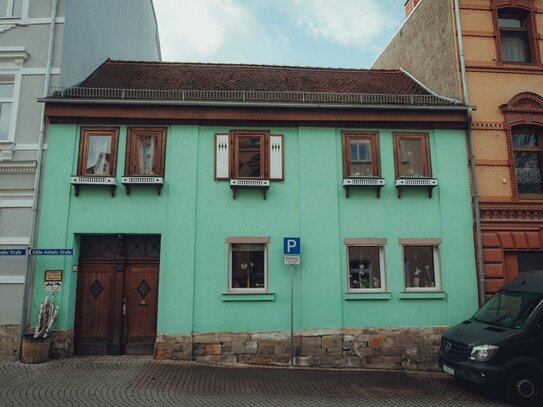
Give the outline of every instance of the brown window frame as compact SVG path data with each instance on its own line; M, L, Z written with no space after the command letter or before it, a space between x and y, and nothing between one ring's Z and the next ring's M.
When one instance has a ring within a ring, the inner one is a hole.
M230 158L231 162L230 169L230 179L261 179L265 180L269 179L269 147L270 131L231 131L230 134L231 149ZM260 175L257 177L245 177L239 176L238 168L239 162L239 143L240 139L254 137L261 137L262 141L260 147Z
M537 8L534 3L534 0L492 0L491 7L493 15L494 27L494 34L496 45L497 65L513 65L518 66L541 65L540 58L540 53L536 28L536 16ZM502 31L519 32L525 32L527 37L527 44L529 52L529 61L525 62L507 61L503 59L502 42L501 36ZM519 29L517 28L500 27L499 18L514 18L522 20L523 27Z
M395 178L406 177L411 177L408 175L404 175L400 174L401 170L401 165L400 142L403 139L422 140L421 146L422 164L422 171L423 173L422 178L432 178L432 173L429 140L429 134L425 133L394 133L394 149L395 171Z
M127 146L125 158L125 176L142 177L147 176L164 177L165 167L166 128L152 127L130 127L127 131ZM157 137L157 150L154 159L154 167L157 169L155 174L140 174L135 171L137 159L137 150L136 145L137 137L141 134L149 134Z
M119 127L81 127L80 136L80 141L77 173L81 176L104 176L115 177L116 175L117 152L118 148L119 131ZM89 138L93 135L107 136L111 137L110 166L110 175L103 175L91 174L86 172L86 166L88 158Z
M343 132L343 174L344 178L356 177L358 176L351 175L351 157L350 140L369 140L372 157L371 158L371 163L372 173L371 177L381 177L381 165L380 160L379 139L377 133L355 132ZM365 175L361 175L362 178Z
M541 166L540 167L540 171L543 176L543 128L538 126L534 126L520 125L521 126L516 126L511 129L511 136L513 141L514 135L518 132L526 131L527 132L534 133L538 139L539 146L535 147L515 147L512 142L512 149L514 172L513 171L514 176L515 184L519 197L525 199L543 199L543 193L523 193L518 190L518 179L516 173L516 169L517 169L515 157L515 152L526 152L539 153Z

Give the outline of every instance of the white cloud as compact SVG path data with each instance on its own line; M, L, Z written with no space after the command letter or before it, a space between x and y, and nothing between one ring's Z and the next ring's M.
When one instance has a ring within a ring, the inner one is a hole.
M294 10L294 17L301 29L311 36L331 41L344 46L351 46L364 47L369 45L395 25L382 7L379 0L290 0Z
M275 27L264 24L258 18L254 10L243 4L242 0L155 0L155 5L159 27L162 49L163 59L173 61L226 62L271 63L277 57L288 52L289 42L285 35Z

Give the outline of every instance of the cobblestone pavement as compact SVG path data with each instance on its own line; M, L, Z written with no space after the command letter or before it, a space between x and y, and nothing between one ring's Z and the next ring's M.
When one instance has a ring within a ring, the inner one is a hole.
M147 357L74 357L62 360L52 360L42 364L28 365L17 362L13 356L0 356L0 406L209 406L414 406L418 407L433 406L503 407L508 405L495 395L467 385L442 373L430 372L404 372L392 371L295 369L239 366L221 366L191 362L158 361Z

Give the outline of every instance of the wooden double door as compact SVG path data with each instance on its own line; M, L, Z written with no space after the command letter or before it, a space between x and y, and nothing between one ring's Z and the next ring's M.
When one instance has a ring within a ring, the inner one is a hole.
M113 259L81 260L78 270L78 278L75 335L75 354L127 354L136 355L153 354L156 335L158 292L159 260L129 261L119 262Z

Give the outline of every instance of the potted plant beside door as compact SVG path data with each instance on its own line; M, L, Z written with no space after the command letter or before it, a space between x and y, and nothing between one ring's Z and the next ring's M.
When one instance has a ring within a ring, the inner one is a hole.
M40 304L40 308L37 322L33 334L24 335L21 350L21 362L26 363L40 363L46 361L49 356L49 352L51 345L51 327L58 313L60 306L58 305L54 306L54 294L50 300L47 295L44 302Z

